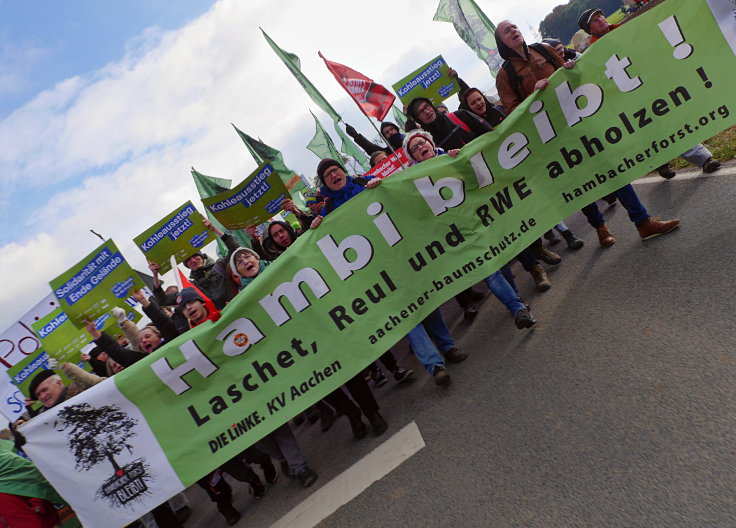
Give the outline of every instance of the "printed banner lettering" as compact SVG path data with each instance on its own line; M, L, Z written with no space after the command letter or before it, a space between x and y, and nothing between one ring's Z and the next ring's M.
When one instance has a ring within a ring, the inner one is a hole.
M434 59L391 86L405 105L418 96L430 99L435 106L459 91L459 85L457 81L449 76L449 67L441 55Z
M76 327L83 327L85 320L96 321L103 317L104 328L110 326L114 320L110 316L110 310L117 305L127 311L131 305L127 301L131 288L140 289L144 287L144 283L123 257L112 240L108 240L72 268L50 282L51 287L62 308Z
M442 155L411 167L362 192L329 215L320 226L302 236L225 308L219 321L198 326L107 381L26 423L21 429L28 439L27 451L46 476L77 509L85 525L107 528L132 520L235 455L349 379L384 352L441 303L496 270L556 223L736 122L733 111L736 58L708 7L717 0L671 0L649 11L592 45L571 71L561 70L551 77L549 86L522 103L498 128L465 146L456 158ZM135 433L134 439L114 453L93 438L89 442L94 455L76 459L69 438L84 438L89 414L101 413L119 425L114 434ZM658 25L671 17L692 51L684 57ZM137 483L111 503L108 494L120 489L122 475Z
M259 166L256 170L237 186L230 190L202 200L206 208L228 229L242 229L250 225L259 225L274 216L280 211L283 200L289 197L288 193L279 175L270 163L266 162Z

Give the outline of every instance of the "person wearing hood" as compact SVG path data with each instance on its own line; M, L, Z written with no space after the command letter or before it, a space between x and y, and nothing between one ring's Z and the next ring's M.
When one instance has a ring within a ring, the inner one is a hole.
M593 8L584 11L580 16L578 20L578 25L582 30L591 35L590 40L591 45L621 25L617 24L609 24L602 10L598 8ZM711 153L707 147L700 143L681 154L679 156L694 165L701 167L704 173L712 173L720 169L721 163L713 158ZM660 176L666 179L671 179L676 175L675 171L671 169L669 163L665 163L656 169Z
M344 167L337 161L326 157L319 162L317 173L320 181L323 185L322 194L327 197L321 216L317 217L312 224L311 229L317 229L325 216L341 205L364 190L376 187L382 181L377 178L368 179L347 177ZM446 371L444 359L439 353L423 326L419 324L407 333L407 337L410 343L412 350L417 358L425 367L430 375L433 376L437 385L444 386L451 382L450 376ZM454 362L460 362L466 359L468 355L456 349L443 320L442 327L438 329L438 333L446 334L448 348L445 354L446 360Z
M566 47L560 40L552 38L544 39L543 38L542 43L550 45L564 61L574 61L581 57L580 53L573 49Z
M459 94L460 104L458 108L469 111L488 122L491 126L495 128L502 122L506 115L501 106L494 105L478 88L468 88Z
M526 98L538 90L544 90L549 84L548 78L560 67L569 69L575 66L575 61L564 62L551 46L545 44L528 46L517 26L508 20L503 20L496 28L495 37L500 55L506 60L496 77L496 86L502 102L509 113ZM627 184L614 192L619 201L627 211L630 219L635 225L642 240L647 240L670 232L679 226L678 219L662 221L653 219L648 213L631 184ZM597 205L593 202L581 209L589 223L596 231L601 247L609 247L616 242L609 230ZM516 81L510 77L510 70L516 73Z
M438 112L431 100L425 97L415 97L407 107L408 116L415 120L424 130L428 130L434 137L437 146L446 150L458 149L485 133L493 131L493 127L488 122L469 111L460 109L455 112L447 113Z
M496 298L507 308L514 318L517 329L530 328L537 322L521 300L508 264L507 264L483 280ZM410 158L416 163L423 162L445 152L435 147L431 134L422 130L416 130L407 134L404 143L404 148ZM454 150L446 153L452 157L456 157L460 151ZM506 279L511 276L511 280Z

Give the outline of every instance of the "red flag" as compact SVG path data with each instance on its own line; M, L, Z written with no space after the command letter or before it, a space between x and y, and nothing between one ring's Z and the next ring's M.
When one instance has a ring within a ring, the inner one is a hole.
M323 59L327 67L342 87L346 90L367 116L374 117L380 121L383 120L390 109L396 97L387 90L384 86L374 83L372 79L368 78L362 74L346 66L328 60L318 51L319 56Z

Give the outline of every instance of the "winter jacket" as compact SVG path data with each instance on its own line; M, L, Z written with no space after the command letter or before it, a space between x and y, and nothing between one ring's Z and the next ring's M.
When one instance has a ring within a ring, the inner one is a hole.
M199 288L201 292L213 301L217 309L223 309L230 298L226 281L226 269L229 257L229 254L216 261L210 257L206 257L204 266L190 273L190 279L193 284ZM227 248L230 253L239 247L238 244L230 234L225 234L220 238Z
M524 99L534 92L534 87L537 81L548 78L560 67L565 64L552 47L546 44L542 44L549 53L549 58L533 49L524 45L525 56L523 57L509 47L501 43L498 48L501 56L511 63L519 78L517 83L510 79L507 71L502 67L496 75L496 87L502 104L507 114L511 113Z

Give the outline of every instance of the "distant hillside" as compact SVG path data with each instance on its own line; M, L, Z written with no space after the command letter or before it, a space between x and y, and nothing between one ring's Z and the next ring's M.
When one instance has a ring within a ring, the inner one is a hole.
M580 14L587 9L592 8L600 8L607 16L621 8L622 4L621 0L572 0L566 4L558 5L540 22L539 31L544 38L556 38L564 42L569 42L575 32L580 29L577 23Z

